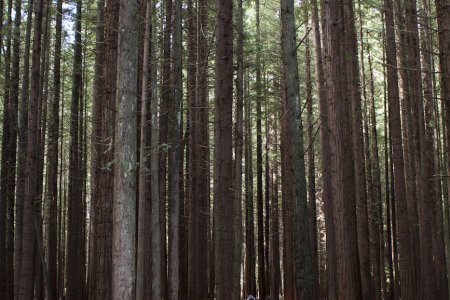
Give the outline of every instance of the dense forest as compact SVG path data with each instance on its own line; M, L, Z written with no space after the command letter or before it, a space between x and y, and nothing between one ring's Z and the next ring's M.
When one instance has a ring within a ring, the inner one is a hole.
M58 0L0 0L0 300L112 299L121 300L285 299L290 300L450 300L450 0Z

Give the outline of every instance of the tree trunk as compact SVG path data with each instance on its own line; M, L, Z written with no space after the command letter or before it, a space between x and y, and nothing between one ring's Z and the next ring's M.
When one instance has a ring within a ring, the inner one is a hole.
M233 223L235 227L234 230L235 235L234 268L233 278L234 278L232 299L239 299L241 295L240 293L241 289L241 276L242 248L243 243L242 224L242 182L243 160L243 116L244 94L244 38L243 11L243 0L238 0L237 5L237 30L236 60L237 64L236 91L236 123L234 135L235 135L235 149L234 174L234 189L235 193L234 198L235 203L234 206L235 213Z
M281 0L281 41L283 70L285 80L283 88L286 96L285 100L286 104L286 133L289 144L287 150L290 172L292 175L292 199L294 211L294 252L295 286L296 296L303 299L313 299L314 278L309 225L308 220L306 179L305 164L303 155L304 151L303 142L303 128L301 118L298 67L296 49L297 45L295 31L294 0Z
M40 101L40 88L41 67L40 63L42 32L43 6L42 0L36 0L35 5L35 14L33 44L31 86L30 99L28 105L28 123L26 168L27 172L25 178L25 191L22 230L22 248L20 272L19 294L18 299L23 300L33 298L34 279L35 271L36 239L36 235L37 229L34 225L35 216L34 211L39 204L39 194L38 169L37 167L38 163L37 150L39 146L38 125L38 109Z
M77 0L76 27L74 50L73 73L71 110L70 129L70 135L69 178L68 207L68 235L67 270L67 299L78 299L83 298L85 294L84 287L85 283L84 270L84 252L85 242L83 234L83 227L85 223L82 197L81 164L79 151L81 150L79 131L80 121L79 115L82 92L82 54L81 25L81 9L82 2Z
M174 23L173 46L173 101L169 117L169 123L171 127L169 131L170 142L169 161L169 182L168 186L169 194L169 236L168 283L169 294L167 299L178 300L179 288L179 212L180 206L179 183L179 171L180 167L179 163L181 106L183 96L182 79L182 56L183 52L182 39L182 0L174 0Z
M233 219L234 213L234 203L232 167L232 145L232 111L233 89L233 29L232 0L218 0L217 5L216 54L215 78L216 146L215 169L217 176L217 184L215 192L215 242L216 252L215 254L216 264L215 280L216 284L216 299L221 300L229 299L230 293L233 287L233 274L234 256L230 259L229 254L234 252L234 230L233 226L229 226L229 222Z
M25 195L25 171L26 163L27 141L27 125L28 113L27 106L29 99L29 73L30 69L29 65L30 47L31 32L32 26L33 7L34 1L30 1L27 14L27 23L25 41L23 73L23 77L21 91L21 97L19 105L18 120L18 146L17 165L16 172L17 176L16 189L16 220L14 236L15 236L14 253L14 299L18 299L19 293L21 263L22 241L23 214Z
M13 122L17 115L17 109L14 113L14 105L11 98L11 59L12 29L13 25L12 16L12 9L13 1L9 0L8 3L7 13L8 17L6 25L6 35L5 33L6 43L4 68L3 95L3 127L1 157L0 190L0 237L0 257L3 257L0 261L0 294L5 295L8 300L12 295L10 289L11 283L7 271L11 266L12 260L10 248L13 242L13 235L14 213L15 159L15 146L16 142L15 135L15 128Z
M311 64L310 39L308 36L306 39L306 52L305 56L306 62L306 96L307 116L308 158L308 163L307 170L308 176L308 217L310 234L309 232L311 246L314 282L313 295L314 299L318 299L320 288L319 283L318 238L317 226L316 185L316 180L315 173L316 175L315 158L315 138L312 87ZM305 25L306 32L309 30L307 25ZM307 20L309 16L306 14Z
M135 295L135 242L136 220L136 152L136 123L138 56L138 20L136 16L139 6L136 0L129 1L121 0L120 4L118 60L117 97L117 112L115 129L117 136L115 146L115 155L116 167L114 171L113 237L113 268L112 293L113 299L133 299Z
M53 73L54 71L53 90L53 99L50 107L51 111L51 118L49 126L49 137L47 159L48 163L47 174L47 182L48 211L47 244L48 254L47 258L49 277L49 285L51 288L48 298L52 300L57 298L57 234L58 190L58 181L59 127L59 111L61 80L61 75L62 23L62 0L57 1L56 12L55 51Z
M258 292L259 298L264 299L266 298L265 273L264 240L264 226L263 203L263 184L262 177L263 169L262 146L262 114L261 109L263 98L262 98L261 53L262 48L261 43L260 14L260 1L256 0L256 67L256 81L255 85L256 93L256 131L257 139L256 148L257 164L256 162L257 172L256 176L257 180L257 239L258 275Z
M389 120L393 149L394 180L395 194L395 206L396 215L393 217L397 220L398 228L397 226L400 257L399 262L400 266L401 288L402 299L414 299L414 264L412 256L411 258L410 245L411 241L410 236L410 229L407 206L406 193L405 173L403 155L402 132L400 113L400 104L398 83L397 64L396 45L394 21L392 0L384 0L384 6L386 29L386 54L387 68L388 88L389 110Z
M328 79L327 85L330 110L329 120L330 128L330 146L337 152L332 158L332 184L334 196L334 215L336 240L337 280L337 299L362 299L361 279L359 270L358 247L356 240L355 180L356 160L354 161L354 143L357 139L361 148L360 126L356 127L360 123L360 97L357 86L359 74L353 70L351 64L356 64L356 46L350 42L352 35L356 39L353 28L347 36L343 35L345 31L343 26L349 22L349 26L354 27L353 12L348 6L354 5L351 1L345 5L341 1L325 4L326 32L326 43L328 51L327 59ZM359 119L351 125L351 111L355 119ZM345 50L348 46L351 53L344 57Z
M251 105L248 91L246 93L245 102L245 216L245 252L245 295L256 295L256 262L254 237L254 222L253 181L253 168L252 133L251 110ZM249 82L248 74L245 83L248 90Z
M148 284L151 280L151 274L150 270L151 262L151 204L151 200L148 194L149 190L148 182L149 166L147 159L148 155L148 149L150 142L147 140L150 129L149 106L148 88L149 76L149 57L151 33L151 0L146 0L145 27L143 51L141 101L140 147L139 172L138 225L137 248L136 299L143 300L148 299L151 293L151 288Z
M323 180L322 197L324 204L325 216L327 260L327 291L328 299L332 300L336 299L336 294L337 290L336 283L336 261L333 210L333 206L331 178L331 152L329 136L328 106L326 97L324 69L322 47L318 14L317 0L313 0L312 3L313 6L312 19L314 29L315 61L315 74L320 115L321 162L322 166Z

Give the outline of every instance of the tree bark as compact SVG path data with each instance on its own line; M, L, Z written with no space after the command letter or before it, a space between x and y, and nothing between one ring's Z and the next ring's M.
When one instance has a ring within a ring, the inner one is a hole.
M36 234L34 209L39 205L39 193L38 171L37 164L38 166L37 148L39 147L38 124L38 110L40 99L40 88L41 67L40 63L42 32L43 6L42 0L36 0L35 5L35 13L32 58L31 88L30 99L28 105L28 124L26 162L25 191L23 217L22 240L22 248L20 272L19 294L18 299L23 300L33 298L36 246Z
M229 294L233 287L233 255L230 262L229 254L234 252L234 230L233 226L229 226L229 221L233 219L234 213L234 203L232 167L232 110L233 88L233 25L232 0L217 0L217 9L216 47L215 86L215 102L216 122L215 120L216 141L215 171L217 175L217 184L215 192L215 244L216 250L215 257L216 261L215 265L216 269L215 275L216 289L216 299L221 300L229 299Z
M400 257L399 262L400 266L401 288L402 299L414 299L414 264L412 256L411 258L410 245L411 241L410 236L410 228L408 216L406 193L405 173L403 155L402 132L400 112L400 104L398 83L397 62L396 45L394 21L392 0L384 0L384 6L386 29L386 54L388 86L389 112L389 120L393 149L394 180L395 194L395 208L397 224Z
M137 75L138 71L138 20L136 16L139 6L136 0L129 1L121 0L119 18L119 35L117 79L117 100L116 131L115 156L116 166L114 174L113 237L113 268L112 293L113 299L133 299L135 295L135 242L136 220L136 155L135 151L137 143L136 138Z
M286 150L289 158L291 172L292 176L292 199L294 211L294 252L295 286L296 296L300 298L313 299L314 278L310 235L308 220L306 178L303 141L303 129L301 117L298 66L296 50L297 44L295 31L294 0L281 0L281 37L282 59L285 82L283 87L286 98L286 121L287 129L286 133L289 140L289 146Z

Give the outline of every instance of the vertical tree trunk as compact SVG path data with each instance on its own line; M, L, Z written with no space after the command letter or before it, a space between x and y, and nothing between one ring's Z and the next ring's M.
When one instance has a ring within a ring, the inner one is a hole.
M189 126L189 143L188 148L189 160L187 166L188 184L189 190L188 221L188 269L187 273L188 299L193 300L197 299L199 290L198 281L198 252L197 248L198 226L198 212L197 169L197 156L200 154L195 150L198 143L197 130L198 112L196 91L197 91L197 49L197 39L194 22L196 18L195 10L193 0L188 0L187 7L188 18L187 21L187 38L188 58L187 77L189 116L188 122Z
M400 115L400 104L398 83L396 45L393 11L392 0L384 0L384 6L386 29L386 54L387 68L388 88L389 110L389 120L393 149L393 155L392 157L394 168L395 206L396 215L394 217L397 221L400 261L399 259L400 269L402 299L414 299L414 264L412 256L411 258L410 245L411 241L410 234L406 195L406 189L402 139L402 131Z
M117 163L114 174L113 237L113 268L112 293L113 299L133 299L135 295L135 241L136 219L136 156L135 152L136 146L136 123L138 56L138 20L136 16L139 6L136 0L128 1L120 0L119 29L117 96L117 105L116 128L117 139L115 145L115 159Z
M245 295L256 295L256 262L254 237L254 218L253 185L253 167L252 134L251 105L248 91L247 91L245 99L245 216L245 252L246 250L245 259ZM248 74L245 83L247 90L249 83Z
M216 252L215 254L216 264L215 280L216 284L216 299L221 300L229 299L229 294L233 287L233 272L234 258L232 255L231 262L229 255L234 249L234 230L233 226L229 226L229 222L233 219L234 213L234 203L232 167L232 150L233 146L232 141L232 110L233 88L233 27L232 0L217 0L216 54L215 79L216 146L215 169L217 176L217 184L215 194L215 242Z
M314 282L313 295L314 299L318 299L319 291L319 282L318 247L317 217L316 196L316 180L315 173L316 175L315 158L315 138L312 87L311 64L310 39L308 36L306 39L306 52L305 56L306 62L306 96L307 116L308 164L307 168L308 178L308 215L312 258ZM307 25L305 25L307 31L309 30Z
M167 182L167 172L168 154L169 150L168 146L169 142L168 138L169 132L169 112L173 99L173 83L171 63L173 58L172 53L172 46L173 4L173 0L165 0L160 4L164 7L163 26L163 35L162 40L163 44L162 57L163 55L162 69L161 96L159 130L159 145L161 146L159 162L160 162L159 171L159 199L160 203L159 207L160 215L159 219L160 225L160 245L161 249L160 268L160 283L161 293L164 298L167 294L167 268L166 264L167 260L166 245L167 247L166 234L167 196L168 195Z
M350 29L352 34L345 36L344 24L354 27L352 10L347 7L353 5L352 1L344 5L341 0L325 4L326 32L326 43L328 51L327 61L329 101L330 109L330 146L335 149L336 153L332 158L332 184L334 196L334 215L336 240L337 280L337 299L362 299L361 279L359 271L358 246L355 242L356 238L355 183L355 170L361 170L355 167L356 161L353 154L355 140L359 140L359 144L362 150L360 126L360 111L357 83L359 79L351 64L356 64L356 46L350 42L354 29ZM352 124L350 111L354 114L354 118L359 120ZM351 53L344 57L345 50L348 46Z
M169 247L168 285L169 293L168 299L174 300L178 300L179 288L179 212L180 206L179 183L180 180L179 175L180 164L179 160L181 115L181 106L183 95L182 78L182 57L183 53L182 38L182 0L174 0L174 23L173 46L173 102L169 118L171 126L169 131L170 135L169 168Z
M71 139L70 144L69 169L68 220L68 235L67 270L67 299L78 299L83 298L85 294L84 287L85 282L84 271L84 252L85 242L83 234L84 219L82 193L80 150L81 149L79 132L80 120L79 115L82 92L82 57L81 22L82 2L78 0L76 4L76 26L74 50L73 73L71 110L70 129L70 135Z
M18 146L17 165L16 172L17 176L16 189L16 220L14 236L15 236L14 251L14 299L18 299L19 295L20 274L21 266L22 240L23 217L25 196L25 173L27 149L27 127L29 92L30 72L30 59L29 61L31 43L30 42L31 36L33 9L34 1L30 1L27 14L27 23L25 41L23 73L23 77L21 91L21 96L19 105L18 120Z
M276 300L280 299L280 287L281 283L280 264L279 239L280 235L279 220L279 209L278 186L278 169L274 168L272 175L272 198L270 214L271 232L271 258L270 263L271 285L271 299Z
M327 293L328 299L332 300L336 299L336 294L337 290L336 283L336 258L333 211L333 204L331 178L331 152L329 134L328 107L326 95L323 57L318 14L317 0L313 0L312 3L313 6L312 19L314 30L315 60L315 73L320 115L321 162L322 166L323 180L323 186L322 197L324 202L327 258Z
M243 11L243 0L238 0L237 5L237 13L236 17L237 27L236 29L237 33L236 58L237 65L236 88L236 112L235 141L234 181L234 189L235 193L234 198L235 203L234 205L235 215L233 220L235 237L234 264L234 269L233 276L234 278L232 299L239 299L241 295L240 293L241 281L240 283L243 238L242 229L242 182L243 160L243 116L244 94L244 38Z
M160 240L160 222L159 206L160 202L159 197L159 175L158 171L159 161L159 141L158 106L157 79L157 64L156 47L157 37L156 30L157 26L156 15L156 9L157 1L153 0L152 4L151 25L152 32L151 33L152 48L151 55L150 73L151 81L151 131L151 159L150 163L151 181L151 239L152 237L151 249L152 253L151 258L151 276L152 280L151 285L151 299L161 299L161 292L160 285L161 281L160 264L161 255Z
M148 299L151 292L151 288L148 284L151 280L150 266L151 266L151 208L151 200L147 193L149 192L148 183L149 165L147 160L148 154L148 148L150 143L147 139L150 130L149 117L149 100L148 93L150 48L151 30L151 0L146 0L145 27L143 53L141 103L141 120L139 172L138 225L137 248L136 299L143 300Z
M285 82L283 88L286 96L285 100L287 109L286 116L287 129L286 133L289 140L289 146L287 152L289 158L292 177L292 198L294 210L294 252L295 286L296 296L300 298L313 299L314 278L311 246L309 234L309 230L307 204L307 196L305 164L303 154L304 150L303 143L303 129L301 117L298 66L296 50L297 46L295 29L294 4L294 0L281 0L281 39L282 59Z
M369 299L375 291L373 289L373 282L371 274L371 253L368 207L368 197L366 190L374 191L370 184L372 182L370 173L365 171L364 164L364 152L370 153L369 147L364 148L364 140L362 136L361 104L359 102L361 98L361 92L359 91L358 99L354 101L355 105L353 113L357 116L353 125L354 133L355 174L355 178L357 182L356 186L357 190L356 193L358 246L363 297ZM361 1L358 0L358 6L360 22L360 36L361 47L360 60L362 75L362 80L364 99L367 103L367 96L365 80L364 47L362 27L363 21L361 5ZM365 128L367 137L369 135L367 128ZM364 126L367 127L367 122L364 122ZM366 187L366 179L368 179L368 183Z
M198 269L197 281L198 295L198 299L205 299L210 296L204 286L209 281L209 293L214 295L214 290L211 290L211 286L215 281L213 277L214 273L213 261L214 257L209 257L209 262L205 259L204 254L208 252L208 232L214 232L212 224L215 221L210 221L211 226L208 230L208 219L204 212L212 212L210 202L210 189L209 138L209 131L208 76L208 61L209 47L206 35L208 31L207 24L208 3L204 0L199 0L197 3L197 61L196 98L197 96L196 108L197 112L196 131L197 141L195 150L197 154L196 158L197 184L196 191L197 195L197 210L196 214L197 220L197 243L196 250ZM208 278L208 268L212 273ZM211 219L214 220L214 213Z
M47 176L48 217L47 232L48 236L46 240L47 242L47 261L48 265L50 293L48 296L49 299L57 299L57 233L58 191L58 157L59 151L58 147L59 143L59 109L61 82L61 69L62 29L62 0L58 0L56 8L56 21L55 44L55 51L53 73L54 71L53 90L53 97L50 108L51 110L51 118L49 126L49 137L47 157L48 163Z
M39 145L38 126L38 110L40 99L40 75L41 67L40 63L42 32L43 6L42 0L36 0L35 5L35 14L33 44L31 86L30 99L28 105L28 123L26 169L27 171L25 179L25 190L22 233L22 248L20 272L19 294L18 299L30 299L33 297L36 245L36 235L37 229L34 225L36 216L34 214L35 207L40 204L38 190L39 192L38 172L37 163L38 165L37 149Z
M93 131L93 138L92 147L96 154L97 163L92 162L92 185L93 221L94 241L92 246L95 252L91 265L94 270L94 276L90 282L94 282L92 299L112 298L112 230L113 190L114 180L113 171L115 167L113 163L114 157L115 132L114 127L115 120L117 65L118 22L119 0L106 0L106 7L103 1L98 2L98 7L104 8L104 18L98 15L97 44L96 61L98 74L95 81L96 94L94 98Z
M265 299L266 295L265 275L264 238L263 195L263 183L262 178L263 174L262 143L262 114L261 109L263 98L262 99L261 53L262 48L261 43L260 14L260 1L256 0L256 67L256 81L255 85L256 93L256 129L257 141L256 145L257 149L256 151L257 161L257 172L256 176L257 180L257 240L258 249L257 251L258 263L258 294L260 299Z
M15 148L14 144L16 143L13 120L17 114L17 111L14 115L14 105L11 98L11 59L12 29L13 25L12 16L12 9L13 1L9 0L8 3L7 13L8 17L6 25L6 41L4 73L3 90L3 132L2 137L0 185L0 237L0 257L3 257L0 261L0 294L10 297L8 291L10 283L6 265L13 259L9 257L11 253L7 249L12 241L11 236L12 231L6 229L12 225L14 221L13 206L14 201L15 169Z

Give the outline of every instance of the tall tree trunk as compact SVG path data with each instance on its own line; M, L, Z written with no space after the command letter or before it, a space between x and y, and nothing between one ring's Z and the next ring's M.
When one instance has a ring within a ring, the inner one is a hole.
M151 263L151 199L148 194L149 190L148 185L149 164L147 160L150 141L147 140L150 129L149 106L148 88L149 76L149 69L151 29L151 0L146 0L145 27L143 51L141 101L140 147L139 172L138 225L137 248L136 299L143 300L148 299L151 292L151 288L148 284L151 280L151 273L150 269Z
M136 0L129 1L121 0L119 18L119 35L117 79L117 112L115 129L117 136L115 147L115 159L117 163L114 174L113 235L113 268L112 293L113 299L133 299L135 295L135 242L136 220L136 156L135 151L137 143L136 138L137 77L138 71L138 20L136 16L139 6Z
M315 61L315 74L320 115L321 160L323 177L322 189L322 197L324 202L327 258L327 291L328 299L332 300L336 299L336 294L337 290L336 283L336 257L334 228L332 191L331 178L331 152L329 134L328 107L325 88L325 81L323 57L318 12L317 0L312 0L313 9L312 16L312 20L314 29Z
M422 73L424 102L425 124L425 141L426 149L425 158L429 177L427 181L430 181L434 188L433 200L434 214L432 217L433 245L433 253L436 283L436 294L445 299L449 298L447 274L445 248L443 230L444 223L443 221L442 204L440 188L437 184L439 181L435 179L436 170L440 169L436 159L435 140L435 129L436 125L435 114L436 109L435 105L433 80L432 38L430 30L429 11L429 1L423 0L420 13L422 17L422 21L425 26L421 26L421 31L422 61L424 73Z
M234 213L234 203L232 167L232 150L233 146L232 139L232 110L233 88L233 25L232 0L217 0L217 6L216 51L215 81L216 145L215 170L217 176L217 184L215 192L215 242L216 252L215 254L216 264L215 280L216 284L216 299L220 300L229 299L229 294L233 287L233 275L234 255L230 260L229 254L234 252L234 230L233 226L229 226L229 221L233 219Z
M283 87L286 98L286 117L287 129L286 133L289 140L289 146L286 150L289 157L292 180L292 198L294 210L294 252L295 286L296 296L300 298L313 299L314 278L310 235L308 220L306 178L303 141L303 129L301 117L299 83L297 55L296 50L297 46L295 30L294 4L294 0L281 0L281 43L283 68L285 83Z
M361 279L359 270L358 251L358 246L355 242L356 238L355 179L355 170L361 170L355 166L357 160L354 156L354 143L359 140L360 149L362 149L361 139L360 98L357 85L359 77L352 64L358 65L356 61L356 45L351 43L352 36L356 40L353 28L347 36L345 36L344 23L354 28L353 12L348 6L354 5L351 0L345 5L340 1L325 4L326 32L326 43L328 51L327 60L329 101L330 111L329 119L330 129L330 146L335 149L336 153L332 158L332 184L334 196L334 215L336 240L337 280L337 299L362 299ZM351 53L344 57L345 50L348 46ZM354 114L355 121L352 125L350 111Z
M33 44L32 65L30 99L28 105L28 123L26 169L27 171L25 179L25 191L22 230L22 248L20 272L19 294L18 299L31 299L33 295L35 268L36 242L36 236L37 230L35 222L36 217L34 211L40 203L39 196L38 167L37 149L39 146L38 125L38 109L40 101L40 87L41 67L40 63L42 32L43 6L43 0L36 0L35 5L35 14Z
M254 218L253 185L253 167L252 134L251 105L248 91L249 81L249 77L247 74L245 82L246 89L245 106L245 253L245 295L256 295L256 262L254 237Z
M20 31L22 15L22 1L16 0L14 8L15 12L13 35L12 56L12 62L9 109L11 126L10 131L9 169L8 184L6 231L6 260L5 271L7 275L5 284L6 290L5 299L13 299L14 295L14 276L10 276L14 273L14 224L18 221L14 217L14 212L16 189L16 168L17 160L16 155L17 151L18 121L19 88L20 72Z
M361 92L359 92L359 98L353 103L356 103L354 114L357 116L353 125L354 133L355 174L357 182L356 186L357 190L356 194L358 246L361 278L362 289L364 298L370 299L374 293L372 276L371 275L371 266L370 239L368 207L368 196L366 190L373 191L373 189L370 185L371 181L371 176L369 172L366 173L364 166L364 153L370 153L369 147L364 148L364 140L362 137L361 104L357 103L361 98ZM360 28L360 32L359 36L361 45L360 61L362 76L362 81L364 100L367 104L366 76L365 73L364 52L363 29L362 30L363 19L361 5L361 0L358 0L358 5ZM367 122L364 122L364 127L367 127ZM368 188L366 185L366 178L370 179L367 181ZM368 129L365 134L368 136Z
M160 5L164 6L163 25L163 35L162 39L163 45L162 53L163 57L162 66L162 72L161 95L159 130L159 144L161 147L159 162L160 162L159 171L159 199L160 203L159 207L160 215L159 219L160 225L160 245L161 249L160 268L160 285L162 296L165 299L167 295L167 268L166 264L167 260L167 248L166 231L167 199L168 194L167 183L167 176L168 172L167 167L168 160L169 128L169 113L173 98L173 83L171 63L172 63L172 52L173 14L173 0L165 0Z
M240 299L241 283L240 277L241 273L242 251L243 240L242 227L242 182L243 160L243 122L244 88L244 38L243 11L243 0L238 0L237 5L237 13L236 17L237 27L236 29L237 33L236 58L237 66L236 89L236 123L234 135L235 135L235 149L234 174L234 189L235 193L234 198L235 203L234 206L235 213L233 223L235 236L234 267L233 278L234 278L232 299Z
M174 300L178 300L179 290L179 211L180 207L179 174L180 164L179 159L181 115L181 106L183 95L183 91L182 82L183 78L182 73L182 56L183 52L182 39L182 0L174 0L174 23L173 46L173 101L169 118L169 123L171 127L169 131L170 135L169 168L169 183L168 187L169 193L169 233L168 286L169 292L168 299Z
M279 217L279 209L278 186L278 170L275 166L272 173L272 194L270 215L271 231L271 258L270 262L271 286L271 299L276 300L280 299L280 288L281 282L280 265L279 236L280 238Z
M81 24L82 2L78 0L76 4L76 26L74 50L73 72L72 93L70 128L70 137L69 176L68 209L68 236L67 269L67 299L78 299L83 298L85 294L84 260L84 252L85 242L83 234L83 227L85 223L82 197L81 164L79 151L81 150L79 131L80 121L79 115L82 92L82 55Z
M98 224L99 216L98 201L100 198L100 179L101 173L100 169L101 153L100 140L102 133L102 114L104 95L104 81L103 77L105 57L105 0L98 0L97 4L96 29L95 66L93 98L92 121L91 160L91 201L90 214L91 222L89 236L89 254L88 276L87 280L88 284L87 289L89 299L97 299L97 290L101 288L97 275L103 272L98 272L97 268L101 269L97 262L98 237L99 228Z
M56 21L55 44L55 51L53 73L54 71L53 90L53 97L50 108L51 110L51 118L49 126L49 137L47 157L48 165L47 171L48 175L47 180L48 213L47 236L47 258L49 277L49 285L51 288L48 298L52 300L57 298L57 223L58 201L58 157L59 151L58 147L59 143L59 110L60 100L61 78L61 60L62 38L62 0L58 0L56 8Z
M257 242L258 248L257 252L258 262L258 294L260 299L265 299L266 295L265 275L264 236L264 225L263 202L263 169L262 146L262 103L263 99L262 94L262 80L261 71L262 67L261 62L261 52L262 46L261 46L260 11L260 1L256 0L256 67L256 81L255 85L256 93L256 131L257 139L256 148L257 164L256 162L257 172L256 176L257 180Z
M34 1L29 2L27 16L27 23L25 41L23 72L20 103L19 102L18 123L18 146L17 165L16 172L17 176L16 189L16 220L14 236L15 236L14 253L14 299L19 299L19 294L20 275L21 265L22 241L23 218L25 195L25 173L27 149L27 128L29 92L30 72L30 59L29 61L31 43L30 42L31 36L33 9Z
M447 147L445 149L447 160L447 172L450 168L449 167L450 148L448 144L450 140L450 76L446 75L450 73L450 19L446 17L450 12L450 0L435 0L437 19L439 43L439 56L440 78L441 80L440 85L441 97L445 114L445 127L443 131L445 135L444 139L447 143ZM450 177L446 179L450 182ZM448 214L447 210L444 214Z
M196 90L197 92L197 39L194 22L197 17L195 11L193 0L188 0L187 7L188 18L187 21L187 48L188 50L187 85L189 113L188 123L189 129L189 141L188 150L189 159L187 165L188 173L187 171L189 192L188 219L188 269L187 273L188 299L193 300L197 299L200 288L198 284L199 265L197 244L198 232L198 202L197 179L197 158L198 154L196 148L198 142L197 131L198 111Z
M307 168L308 184L307 188L308 190L308 217L310 234L309 232L311 246L314 282L313 295L314 299L318 299L320 289L319 285L318 244L317 220L316 189L316 180L315 173L316 175L315 158L315 141L314 120L312 87L311 64L310 39L308 36L306 39L306 52L305 56L306 62L306 96L307 116L308 158L307 162L308 164ZM308 25L304 25L307 32L309 30ZM307 20L309 16L306 14Z
M117 64L118 24L119 0L106 0L106 5L104 13L104 22L99 15L99 26L104 26L105 32L99 27L97 42L96 62L103 70L98 69L99 74L96 78L95 86L97 90L94 104L93 129L93 149L96 148L98 164L97 173L93 171L93 192L97 194L92 200L94 207L93 219L94 243L94 257L92 263L95 276L92 280L95 284L93 299L112 298L112 236L113 226L112 222L114 178L113 174L115 167L113 163L114 157L115 133L114 126L115 120ZM93 162L92 169L97 168ZM96 131L94 126L100 126ZM99 1L98 6L103 4Z
M207 24L207 19L208 5L205 0L199 0L197 3L197 61L196 95L197 99L196 106L197 113L196 130L197 141L195 150L197 154L196 158L197 184L196 191L197 195L197 210L196 214L197 220L197 243L196 250L198 269L197 285L199 299L205 299L210 296L204 286L209 281L209 293L214 295L214 290L211 290L211 286L215 281L214 276L213 257L209 257L209 264L203 255L208 252L208 232L213 233L214 214L212 214L212 221L208 222L205 212L212 212L210 202L210 189L209 138L209 129L208 76L208 61L209 47L206 36L208 31ZM208 278L208 269L212 272ZM211 227L208 230L209 222ZM210 243L213 244L212 238Z
M389 106L389 121L391 133L393 154L392 158L394 167L395 206L395 210L396 214L393 218L397 220L398 228L397 226L400 257L399 262L400 266L401 288L402 299L414 299L414 265L413 258L410 251L411 244L410 229L407 206L405 174L403 155L402 132L400 112L400 99L399 95L397 65L396 43L394 21L392 0L384 0L384 8L386 27L386 52Z
M13 1L9 0L7 11L8 17L6 25L6 43L4 72L3 93L3 132L2 137L0 185L0 237L0 257L3 257L0 261L0 294L5 296L9 299L12 295L8 290L10 286L9 278L6 265L12 262L11 252L6 247L10 248L9 244L13 242L11 234L13 232L7 228L12 228L14 221L13 205L14 201L15 169L15 146L16 142L15 135L15 128L12 122L16 118L17 112L14 113L14 105L11 98L11 59L12 29L13 25L12 16L12 9Z
M159 206L160 202L159 197L159 175L158 171L159 163L159 137L158 110L157 75L157 59L156 46L157 38L156 29L157 23L156 14L157 0L152 0L151 29L152 29L151 36L152 45L150 70L151 84L151 131L151 159L150 163L151 181L151 240L152 238L151 249L152 252L151 257L151 299L161 299L161 290L159 285L161 281L160 264L161 255L160 240L160 213Z

